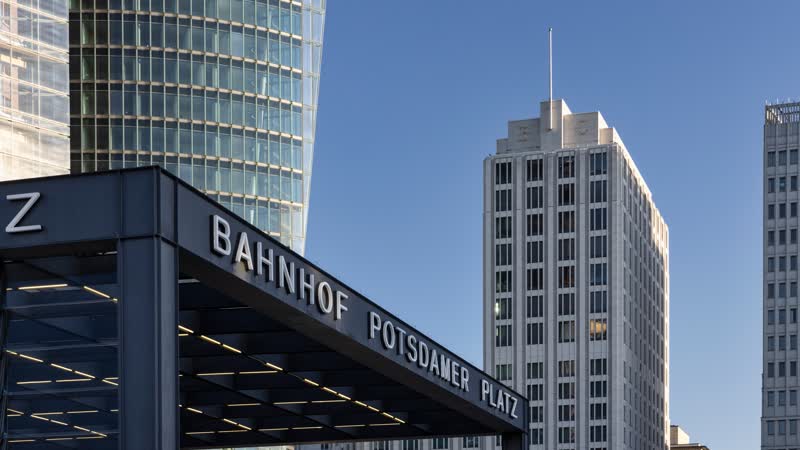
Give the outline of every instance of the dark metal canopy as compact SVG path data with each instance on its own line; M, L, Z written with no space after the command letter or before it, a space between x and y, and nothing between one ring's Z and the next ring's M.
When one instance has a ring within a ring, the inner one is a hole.
M505 448L525 448L527 400L186 184L156 167L0 183L0 219L7 227L0 235L0 255L3 259L0 340L3 350L0 373L4 396L0 405L0 448L61 449L140 449L213 448L311 442L502 434Z

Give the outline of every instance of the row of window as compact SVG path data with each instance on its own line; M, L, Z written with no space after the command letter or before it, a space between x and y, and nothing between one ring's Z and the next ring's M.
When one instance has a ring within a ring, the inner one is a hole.
M513 345L512 325L508 324L502 325L496 325L495 342L495 347L505 347Z
M575 176L575 155L567 155L558 157L558 178L571 178ZM589 155L590 163L590 175L601 175L607 173L607 155L604 151L599 153L594 153ZM526 160L526 181L531 182L539 181L543 180L543 160L539 159ZM510 168L508 174L510 181ZM509 163L497 163L500 164L511 164Z
M272 130L299 136L303 133L302 124L302 108L279 102L237 94L233 94L185 88L176 93L166 93L141 91L137 93L134 85L127 85L126 90L116 89L109 91L85 91L78 97L73 95L74 102L80 100L81 104L80 110L86 114L104 114L134 116L146 116L205 121L246 126L263 130Z
M797 350L797 335L793 334L789 335L767 336L767 351L783 351L787 350L787 340L788 342L788 350Z
M541 384L528 384L527 387L527 399L532 402L537 401L544 401L544 386Z
M497 244L495 247L495 266L512 265L512 248L510 243L505 244Z
M783 176L781 177L771 177L767 178L767 193L783 192L787 192L787 177ZM789 179L789 184L788 189L793 192L798 191L798 176L790 176Z
M599 203L606 202L608 198L607 180L590 181L590 203ZM558 206L568 206L575 205L576 197L576 191L575 184L571 183L558 185ZM536 208L543 207L542 192L543 187L530 187L526 189L528 194L527 201L528 208Z
M573 382L564 382L558 383L557 390L557 398L560 400L570 400L575 399L576 395L576 384L573 380Z
M543 445L544 441L544 429L540 428L532 428L529 432L529 439L530 445ZM532 419L530 423L533 423Z
M607 403L591 403L590 406L590 420L607 420Z
M797 435L797 427L798 419L793 419L791 420L770 420L766 421L767 435L773 436L776 435L782 436L787 435L787 428L789 435Z
M575 204L575 184L571 183L567 184L562 184L558 185L558 206L567 206Z
M529 291L540 290L544 289L544 275L543 268L533 268L529 269L526 269L526 289Z
M64 22L64 18L56 20L35 10L24 8L17 9L18 3L4 3L0 6L3 16L2 25L5 31L13 34L14 38L4 37L6 44L11 43L36 50L40 47L33 41L43 43L58 49L66 49L68 44L67 34L68 30ZM42 48L42 54L52 51ZM23 39L31 42L19 42L18 37Z
M431 442L433 450L444 450L449 448L449 438L434 438ZM475 436L462 437L462 448L477 448L479 445L479 437ZM404 441L403 450L419 450L418 440L408 440ZM410 444L406 446L405 442L416 442L415 447Z
M88 14L89 18L84 18L80 22L74 21L70 23L72 33L79 31L82 45L122 45L143 47L143 49L175 49L214 53L252 59L289 67L302 68L302 44L300 40L270 32L207 20L191 20L182 18L127 14L123 16L119 14L99 14L96 22L90 19L92 15Z
M568 238L564 239L558 239L558 261L566 261L575 260L576 256L575 247L575 238Z
M558 214L558 233L570 233L575 232L575 213L574 209L569 211L560 211Z
M499 298L495 300L495 320L503 320L512 319L513 303L512 298Z
M608 371L608 367L607 358L595 358L590 360L590 375L597 376L602 376L607 375Z
M602 318L598 319L589 319L589 341L598 341L607 340L608 336L608 328L607 319ZM559 343L564 343L575 342L576 338L576 324L575 320L568 320L564 321L559 321L557 325L557 337ZM544 324L540 323L527 323L528 345L533 345L544 344L543 335Z
M600 291L594 291L590 292L590 313L606 313L608 310L608 302L607 298L608 294L604 289Z
M541 263L544 261L544 241L531 241L526 243L526 263L530 264Z
M787 164L787 153L786 149L781 151L771 151L767 152L767 167L783 166ZM788 160L789 164L798 164L798 149L792 149L788 151Z
M526 379L544 379L544 362L528 362L526 366Z
M104 54L75 56L70 56L70 77L71 81L101 81L97 87L89 85L87 91L105 90L103 81L137 81L140 93L149 90L145 82L178 84L245 92L286 99L296 102L302 102L301 92L301 75L293 71L255 63L241 61L224 57L193 55L188 53L124 50L112 49L110 57ZM112 83L108 90L122 90L121 83ZM97 105L98 113L103 114L104 105ZM126 89L135 90L136 85L130 85ZM154 91L163 89L153 86ZM308 83L306 90L312 88ZM305 97L310 97L309 91Z
M512 191L509 189L505 189L501 190L495 190L495 212L504 212L512 210Z
M276 0L108 0L102 0L86 9L93 10L118 10L160 12L214 18L249 24L281 31L297 35L302 35L302 14L301 7L297 5L292 5ZM79 6L76 1L70 8L75 11ZM140 20L147 17L140 15ZM87 20L92 20L90 15Z
M89 152L107 150L139 150L149 152L163 152L240 160L253 163L260 163L303 170L303 152L302 141L267 133L240 129L182 122L113 119L109 121L98 121L98 126L73 124L71 148L75 150L83 149Z
M589 292L590 313L597 314L606 313L608 308L607 291L602 290ZM541 295L528 295L526 298L526 318L538 318L543 317L544 297ZM498 320L505 320L512 319L513 315L513 300L510 298L497 298L495 301L495 318ZM558 315L574 315L576 310L574 293L563 293L558 295ZM539 269L531 269L534 273Z
M767 230L767 246L783 245L787 245L787 230L777 230L777 234L775 230ZM789 238L788 242L793 245L798 243L798 233L796 228L791 228L789 231Z
M526 315L527 318L538 318L543 317L544 296L540 295L528 295L526 299L527 300Z
M776 272L783 272L787 270L787 256L780 256L776 257L767 257L767 272L771 273ZM796 271L798 267L797 261L798 263L797 255L792 255L788 258L789 262L789 270Z
M608 197L607 192L607 180L600 180L596 181L590 181L590 203L595 203L606 202Z
M544 200L543 196L544 188L541 186L535 186L531 187L526 187L526 209L536 209L544 207Z
M543 214L539 213L540 214L530 214L526 215L526 236L529 237L535 236L539 236L543 235L544 231L544 221Z
M576 366L575 364L575 360L563 360L558 362L557 366L558 368L558 377L575 377L575 370Z
M767 378L783 377L787 377L787 366L786 362L783 361L779 362L767 362ZM797 376L797 361L790 361L788 365L789 369L788 376L793 377Z
M535 159L531 160L526 160L526 181L531 182L540 181L544 179L543 174L543 160L539 159Z
M608 263L589 264L589 286L604 286L608 284ZM526 269L526 282L525 286L527 290L532 291L544 289L544 269L540 268ZM571 288L575 287L575 266L562 266L558 268L558 288ZM495 293L499 293L511 292L513 288L511 281L511 270L502 270L495 272ZM559 242L559 260L571 256L569 259L575 259L574 254L574 240L572 240L572 250L573 254L569 255L564 254L561 250L570 251L569 240L561 239ZM785 291L785 283L781 283Z
M526 214L526 237L540 236L544 234L544 228L545 224L543 214L540 213ZM590 231L607 230L607 208L592 208L589 215ZM507 239L512 237L512 216L495 217L495 239ZM558 217L558 227L559 233L567 233L575 231L575 211L561 211ZM496 201L495 203L497 212L511 211L510 196L510 191L495 191ZM502 192L507 192L507 194L499 194ZM501 211L497 208L503 208Z
M575 421L575 413L576 408L574 404L559 404L557 408L558 418L558 422L566 422Z
M564 156L558 156L558 178L571 178L575 177L575 155L568 155Z
M769 407L797 406L797 390L791 389L793 390L773 390L767 391L766 400L766 406ZM788 396L788 402L786 401Z
M59 130L63 130L62 126L56 125L56 121L63 124L69 113L69 105L67 96L62 93L58 94L38 86L24 83L17 80L13 80L2 77L3 89L0 93L0 108L6 109L2 114L6 117L11 117L35 125L40 125L40 118L43 125ZM0 51L0 58L6 58L5 54Z
M795 324L798 322L798 312L797 308L791 308L789 309L771 309L767 310L767 324L770 325L778 324L782 325L787 323L787 313L788 315L788 323Z
M600 152L598 153L593 153L589 155L590 163L590 175L603 175L608 173L607 152Z
M495 164L495 184L498 185L505 184L509 184L513 182L512 177L512 166L511 162L499 162Z
M575 443L576 435L575 426L569 427L558 427L558 444L564 444Z
M498 380L503 381L511 381L513 376L512 364L497 364L495 367L495 376Z
M495 239L506 239L512 237L512 218L509 216L502 217L495 217Z
M590 406L590 420L606 420L607 416L607 403L592 403ZM566 404L568 405L559 405L559 421L574 421L574 405ZM530 408L530 423L535 424L544 422L544 407L532 405ZM563 384L563 393L560 389L560 394L570 395L570 388L566 382L559 385L561 390Z
M767 299L782 298L787 298L787 282L781 282L779 283L767 283ZM788 290L789 297L793 298L798 296L798 286L797 282L788 282L789 292Z
M557 300L558 306L558 316L576 315L575 298L575 293L560 293Z
M5 75L10 78L42 86L66 94L68 90L68 75L64 72L63 68L66 61L49 59L32 50L5 45L0 51L0 74Z
M776 205L772 204L767 205L767 219L783 219L787 217L787 204L781 203ZM792 218L796 218L798 215L798 202L790 202L788 210L788 217Z
M531 423L544 423L544 406L530 406L529 412L530 410L529 418Z
M222 161L169 157L146 154L137 155L133 154L118 154L106 155L98 154L85 155L84 161L74 161L81 164L82 171L109 170L158 164L201 190L242 194L287 201L301 204L304 200L304 190L303 175L274 168L269 168Z

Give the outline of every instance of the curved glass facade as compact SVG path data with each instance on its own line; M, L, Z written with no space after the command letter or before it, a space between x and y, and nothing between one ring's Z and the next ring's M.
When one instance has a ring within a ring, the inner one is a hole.
M67 21L67 0L0 0L0 139L4 144L0 149L0 180L6 180L68 173L69 169L69 127Z
M280 0L71 0L70 15L71 162L73 173L159 164L302 254L304 250L324 22L325 0L286 1Z

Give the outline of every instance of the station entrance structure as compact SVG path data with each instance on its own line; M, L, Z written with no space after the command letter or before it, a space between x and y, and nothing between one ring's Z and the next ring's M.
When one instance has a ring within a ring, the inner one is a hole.
M155 167L0 183L0 219L6 228L0 235L2 266L0 290L0 387L0 449L83 449L168 450L480 435L502 435L503 450L527 450L527 405L524 398L175 177Z

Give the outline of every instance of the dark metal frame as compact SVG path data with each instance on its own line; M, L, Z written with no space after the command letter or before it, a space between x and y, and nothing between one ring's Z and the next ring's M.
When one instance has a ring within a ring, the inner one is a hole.
M418 411L418 417L430 417L431 423L421 428L412 427L416 412L409 413L409 432L380 434L342 433L340 440L367 440L406 437L432 437L465 434L503 434L503 450L527 450L528 408L527 400L443 347L185 183L156 167L57 177L0 183L0 219L7 222L19 212L20 202L5 201L7 195L31 192L41 192L40 200L23 219L24 224L42 224L42 230L23 233L0 233L0 257L7 260L116 248L121 302L119 306L120 448L169 450L184 447L203 447L180 440L181 413L176 406L181 402L178 320L180 312L180 276L191 277L280 324L303 339L324 345L336 358L343 358L375 374L375 379L388 380L452 416L443 422L441 412ZM280 258L329 283L332 289L346 293L348 311L338 320L331 314L323 314L284 289L211 250L211 217L217 215L229 223L232 237L246 232L253 243L256 238L274 251L274 263ZM368 315L373 312L403 328L470 372L467 392L411 363L402 354L382 348L380 339L369 339ZM504 390L517 407L515 416L491 406L480 392L483 381ZM298 442L297 436L276 433L272 442L232 442L226 445L256 445ZM6 334L5 318L0 310L0 345ZM5 388L5 357L0 362L0 381ZM2 288L0 307L6 295ZM460 429L455 422L464 421Z

